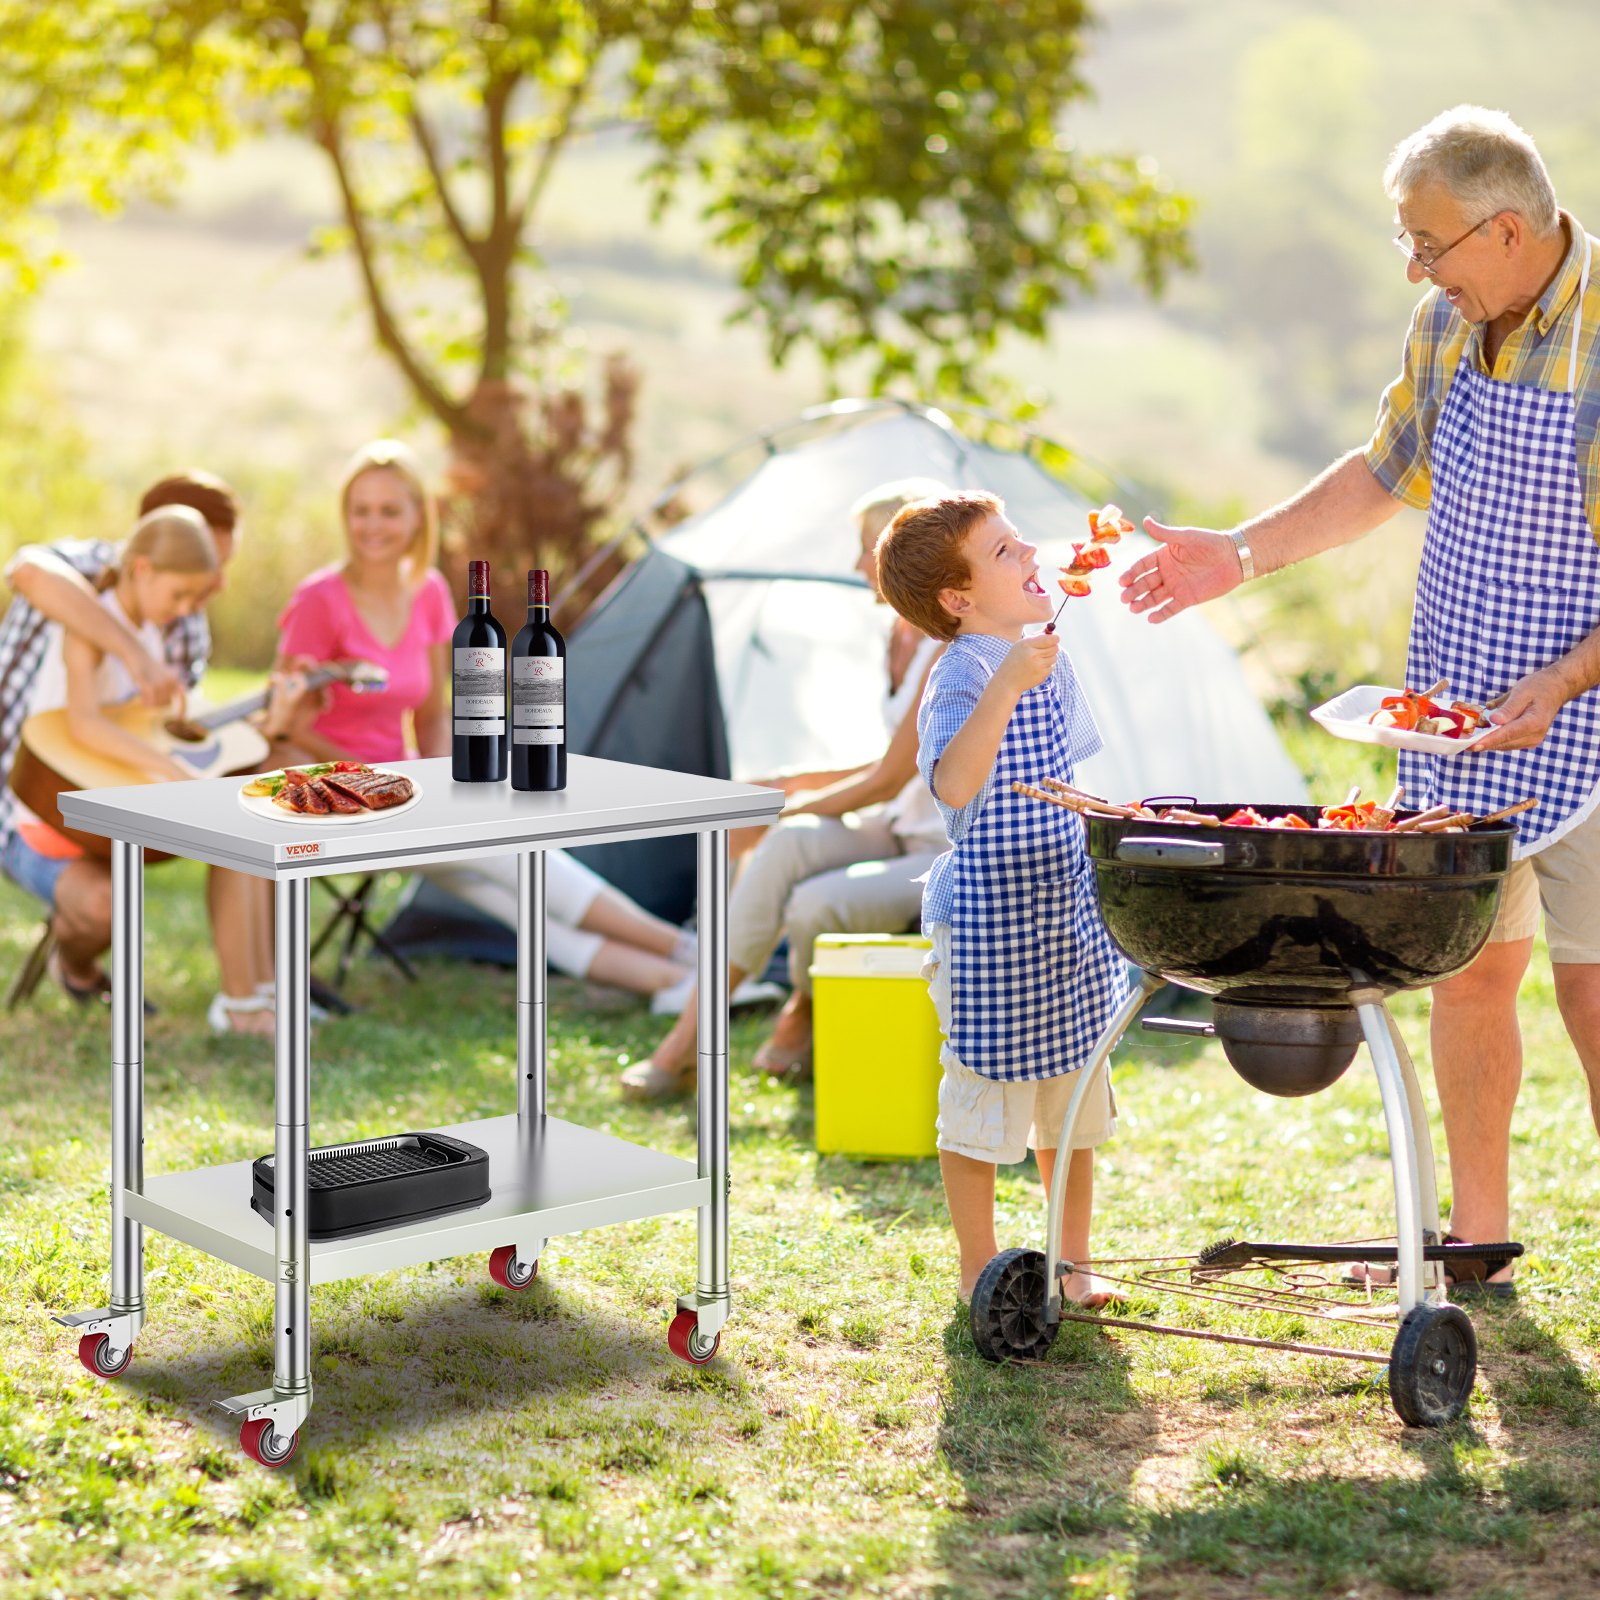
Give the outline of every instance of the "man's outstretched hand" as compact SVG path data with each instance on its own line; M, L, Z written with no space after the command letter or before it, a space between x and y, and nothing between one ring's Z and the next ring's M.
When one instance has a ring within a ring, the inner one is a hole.
M1149 621L1161 623L1192 606L1228 593L1243 580L1238 551L1227 534L1206 529L1168 527L1147 516L1143 525L1146 532L1158 542L1158 549L1134 562L1121 576L1122 600L1135 613L1151 613Z

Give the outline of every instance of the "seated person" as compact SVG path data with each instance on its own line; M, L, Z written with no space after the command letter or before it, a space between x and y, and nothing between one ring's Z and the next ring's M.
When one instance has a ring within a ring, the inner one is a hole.
M331 687L328 707L304 733L279 748L283 763L345 759L377 762L450 755L450 642L457 616L449 585L434 564L438 541L434 506L412 452L396 441L382 439L359 450L347 468L339 494L347 548L343 561L312 573L296 589L278 622L284 658L330 660L361 657L387 669L390 678L385 691L358 695L341 684ZM694 939L645 911L562 851L547 851L547 947L550 964L570 975L609 982L642 994L682 994L694 960ZM503 856L423 868L423 875L514 928L516 921L516 857ZM415 740L407 739L408 716Z
M214 588L219 562L214 539L202 514L187 506L166 506L143 516L111 565L100 576L97 603L152 661L163 653L162 630L195 613ZM57 623L45 628L24 716L65 708L70 736L85 747L138 769L155 781L185 781L189 772L103 714L104 708L136 697L136 682L121 658ZM73 995L84 998L101 987L95 963L105 944L89 948L75 938L76 926L60 914L61 901L93 907L109 923L111 871L109 862L91 855L48 822L15 798L0 860L8 875L56 909L58 944L51 958L53 976ZM211 1007L210 1020L215 1031L270 1032L270 1015L262 1026L256 986L271 979L270 949L265 970L260 967L257 922L244 911L251 880L220 870L214 874L213 929L224 986Z
M23 546L4 570L15 596L0 623L0 863L11 877L28 872L33 881L17 880L50 904L57 951L51 972L69 995L83 1002L109 994L109 980L99 962L111 939L110 879L72 862L40 871L12 844L14 803L8 781L18 735L31 706L35 680L51 639L51 623L121 666L142 701L155 707L181 698L198 685L210 656L211 638L204 612L198 606L143 635L105 605L97 588L118 560L118 544L103 538ZM164 507L187 507L199 513L208 525L216 559L202 600L220 592L239 531L239 508L232 488L210 473L194 470L162 478L144 493L139 508L141 517ZM237 917L249 880L213 869L208 878L208 902L214 923ZM264 941L269 978L272 946L270 924L255 913L256 937ZM224 983L224 992L245 999L243 973Z
M945 846L942 820L916 769L916 716L922 688L943 645L896 616L888 633L884 713L888 744L880 760L844 774L804 775L777 781L791 794L781 819L746 857L729 901L730 985L736 990L748 974L762 972L782 937L788 935L793 992L755 1060L760 1068L777 1076L809 1074L811 1043L811 960L815 939L823 933L894 932L915 926L921 906L921 879ZM682 1015L649 1059L626 1068L620 1080L625 1094L635 1099L687 1092L695 1082L697 1035L695 1006L686 1002ZM877 591L874 545L901 506L946 492L936 480L918 479L882 485L851 507L860 545L856 568ZM807 792L818 777L828 781Z

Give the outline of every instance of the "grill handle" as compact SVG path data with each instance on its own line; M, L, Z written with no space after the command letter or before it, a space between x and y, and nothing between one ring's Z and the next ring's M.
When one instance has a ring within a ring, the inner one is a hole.
M1112 855L1117 861L1140 865L1155 865L1184 868L1224 867L1227 859L1227 845L1221 841L1140 837L1123 837L1116 844Z
M1140 1020L1143 1030L1194 1037L1215 1037L1215 1027L1213 1023L1173 1018L1145 1017Z

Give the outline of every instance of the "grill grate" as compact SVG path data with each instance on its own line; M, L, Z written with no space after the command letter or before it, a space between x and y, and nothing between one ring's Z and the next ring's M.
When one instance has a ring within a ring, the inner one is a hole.
M446 1135L424 1131L311 1150L306 1174L309 1229L312 1239L340 1237L482 1204L490 1198L488 1160L482 1149ZM253 1164L251 1206L269 1221L275 1214L275 1159L266 1155Z

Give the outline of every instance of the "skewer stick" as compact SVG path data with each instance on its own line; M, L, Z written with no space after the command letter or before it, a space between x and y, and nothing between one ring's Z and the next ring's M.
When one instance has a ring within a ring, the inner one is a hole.
M1418 824L1414 831L1425 833L1442 832L1469 826L1474 822L1473 814L1466 812L1455 812Z
M1361 792L1361 785L1357 784L1352 787L1347 795L1343 805L1348 806L1352 806L1356 804L1359 799Z
M1422 697L1431 700L1435 699L1444 694L1448 690L1449 684L1448 679L1442 679L1424 692Z
M1393 813L1398 810L1405 794L1404 786L1398 783L1380 809Z
M1170 808L1158 819L1164 822L1191 825L1219 825L1221 819L1216 815L1195 812L1179 808Z
M1509 817L1536 807L1539 803L1538 797L1530 797L1510 806L1501 809L1477 819L1479 823L1491 823L1501 821Z
M1026 797L1041 800L1081 814L1124 820L1138 819L1139 813L1131 808L1099 800L1090 800L1073 795L1057 794L1020 782L1013 782L1013 791Z
M1451 808L1447 805L1441 804L1395 823L1391 831L1395 832L1414 831L1426 823L1451 814Z

